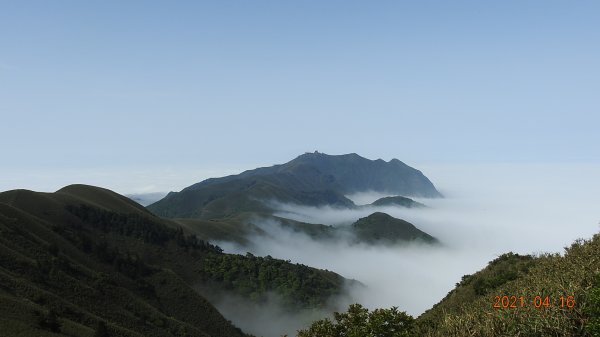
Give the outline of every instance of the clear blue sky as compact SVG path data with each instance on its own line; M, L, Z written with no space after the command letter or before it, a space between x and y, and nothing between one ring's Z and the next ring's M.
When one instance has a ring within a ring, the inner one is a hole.
M15 174L22 170L126 169L130 167L181 167L204 169L284 162L308 150L337 154L355 152L370 158L398 158L410 164L438 162L598 162L600 149L600 1L284 1L5 1L0 6L0 134L1 170Z

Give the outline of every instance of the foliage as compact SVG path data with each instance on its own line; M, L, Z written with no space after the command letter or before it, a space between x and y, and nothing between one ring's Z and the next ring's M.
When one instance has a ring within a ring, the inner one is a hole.
M327 319L320 320L313 323L308 329L299 331L297 337L407 337L412 335L414 318L404 312L400 312L395 306L389 309L376 309L372 312L358 304L349 305L347 312L343 313L334 313L334 321Z
M594 285L587 294L587 305L585 309L585 314L590 318L586 324L585 329L586 333L590 336L596 337L600 337L600 275L597 275Z
M118 234L142 239L148 243L164 245L168 240L175 240L180 247L197 249L222 253L222 249L205 241L198 239L193 233L186 236L181 228L172 228L165 226L159 222L150 220L146 217L134 213L130 214L123 214L101 209L82 204L78 206L67 205L66 210L78 217L84 222L106 233L113 232Z
M245 256L224 254L210 254L205 259L200 272L206 282L219 284L227 290L232 290L241 295L254 300L261 301L266 300L269 293L276 292L290 308L298 308L305 307L310 308L323 307L331 296L340 294L344 279L335 273L320 270L299 264L292 264L288 261L281 260L270 257L257 257L249 253Z

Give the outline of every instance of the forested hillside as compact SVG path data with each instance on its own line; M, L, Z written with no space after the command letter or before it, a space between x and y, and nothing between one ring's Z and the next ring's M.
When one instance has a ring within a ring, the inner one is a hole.
M78 184L54 193L39 193L22 190L0 193L0 313L1 325L10 336L52 336L59 335L82 336L244 336L242 332L233 326L199 293L204 283L216 290L233 293L261 302L267 292L277 292L293 308L317 307L323 305L329 295L342 293L343 278L339 275L275 259L223 254L220 248L187 233L175 223L157 218L127 199L107 190Z

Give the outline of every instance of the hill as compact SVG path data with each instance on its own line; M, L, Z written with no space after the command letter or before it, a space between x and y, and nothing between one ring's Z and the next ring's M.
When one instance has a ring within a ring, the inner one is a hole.
M342 287L346 280L334 273L272 258L223 254L220 248L187 233L175 222L158 218L134 202L109 190L83 185L72 185L53 193L41 193L23 190L0 192L0 323L3 333L13 336L115 336L241 336L245 335L222 316L204 297L202 291L232 293L258 302L266 300L270 293L278 294L290 309L324 307L331 296L343 295Z
M370 204L373 206L398 206L408 208L422 208L427 207L423 204L415 201L409 198L401 196L391 196L389 197L384 197L377 200Z
M366 217L361 218L351 225L351 230L359 242L374 243L382 243L391 244L400 242L419 241L427 243L436 243L439 241L427 233L421 231L412 224L403 220L395 218L385 213L380 212L376 212Z
M351 208L355 204L344 196L355 192L372 191L423 197L437 197L441 196L430 181L419 171L395 159L388 162L381 160L369 160L356 154L338 155L331 155L315 152L302 155L287 163L246 171L239 174L218 178L212 178L190 186L179 192L171 192L165 198L148 206L153 213L167 218L193 218L212 219L228 217L244 212L271 212L272 208L265 202L275 200L280 202L314 206L326 205Z

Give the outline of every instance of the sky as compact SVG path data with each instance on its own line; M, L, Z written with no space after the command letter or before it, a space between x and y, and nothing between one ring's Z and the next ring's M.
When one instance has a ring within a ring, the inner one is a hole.
M371 159L399 159L411 165L493 163L598 163L600 112L600 4L596 1L263 1L26 1L0 2L0 191L19 187L51 191L69 183L83 182L102 185L123 193L175 190L211 176L285 162L305 152L317 150L330 154L357 153Z

